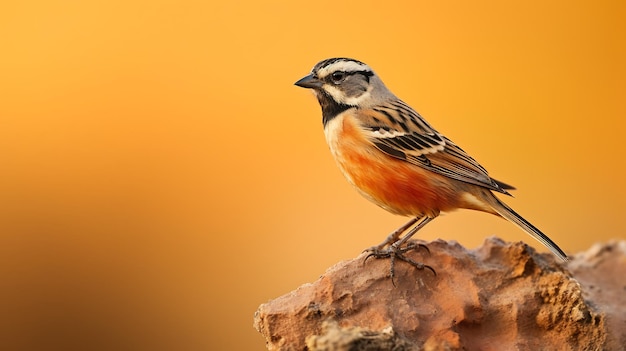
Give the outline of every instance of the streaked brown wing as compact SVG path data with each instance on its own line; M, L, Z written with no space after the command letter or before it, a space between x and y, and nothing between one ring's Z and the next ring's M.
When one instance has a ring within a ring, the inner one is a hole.
M477 185L509 195L506 189L514 188L492 179L484 168L464 151L450 140L436 131L429 125L413 110L402 102L402 109L398 109L396 105L359 111L364 125L371 141L379 150L391 156L411 163L450 178ZM385 111L381 117L381 110Z

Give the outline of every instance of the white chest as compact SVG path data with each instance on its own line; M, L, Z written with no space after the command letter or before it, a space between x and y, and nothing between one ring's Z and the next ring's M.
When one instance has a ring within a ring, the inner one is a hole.
M327 123L324 130L327 143L332 154L338 166L348 181L354 185L354 181L353 177L355 172L362 171L359 164L354 160L361 158L361 154L366 150L362 133L357 121L348 114L344 113L335 117Z
M344 127L344 115L340 114L329 121L325 126L324 131L326 140L329 147L334 157L337 158L339 155L341 148L341 136L343 135Z

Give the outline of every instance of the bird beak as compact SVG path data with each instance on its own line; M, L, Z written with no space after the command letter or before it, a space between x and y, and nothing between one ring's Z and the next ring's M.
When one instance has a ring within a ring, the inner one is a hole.
M294 83L297 86L305 88L315 89L319 89L323 86L323 82L319 80L312 74L306 76Z

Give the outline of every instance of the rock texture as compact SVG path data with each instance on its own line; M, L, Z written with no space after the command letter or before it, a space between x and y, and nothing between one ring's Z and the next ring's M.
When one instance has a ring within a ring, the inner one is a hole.
M588 251L573 256L570 262L560 263L551 254L539 254L523 243L506 243L496 238L490 238L479 248L469 251L456 243L437 240L426 244L430 251L418 250L408 253L414 260L426 263L436 269L436 276L428 270L418 270L403 262L396 262L394 286L389 277L389 259L370 259L364 263L365 255L336 264L314 283L304 285L292 292L260 306L255 315L254 326L265 338L268 350L355 350L625 350L626 339L626 242L616 242L595 246Z

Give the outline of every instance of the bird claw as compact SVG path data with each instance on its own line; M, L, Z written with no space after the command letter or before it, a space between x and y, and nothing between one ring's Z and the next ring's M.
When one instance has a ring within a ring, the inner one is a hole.
M395 273L395 260L397 259L407 263L419 270L429 269L436 277L437 273L431 266L418 262L405 255L405 253L415 249L424 248L430 255L430 251L426 245L420 243L410 242L403 247L399 246L395 243L386 248L375 246L363 251L370 253L364 258L363 265L371 256L377 259L390 258L390 275L393 286L396 286L394 281Z
M408 242L405 247L403 252L405 252L411 250L422 248L426 250L429 255L430 255L430 251L428 247L425 244L413 242Z

